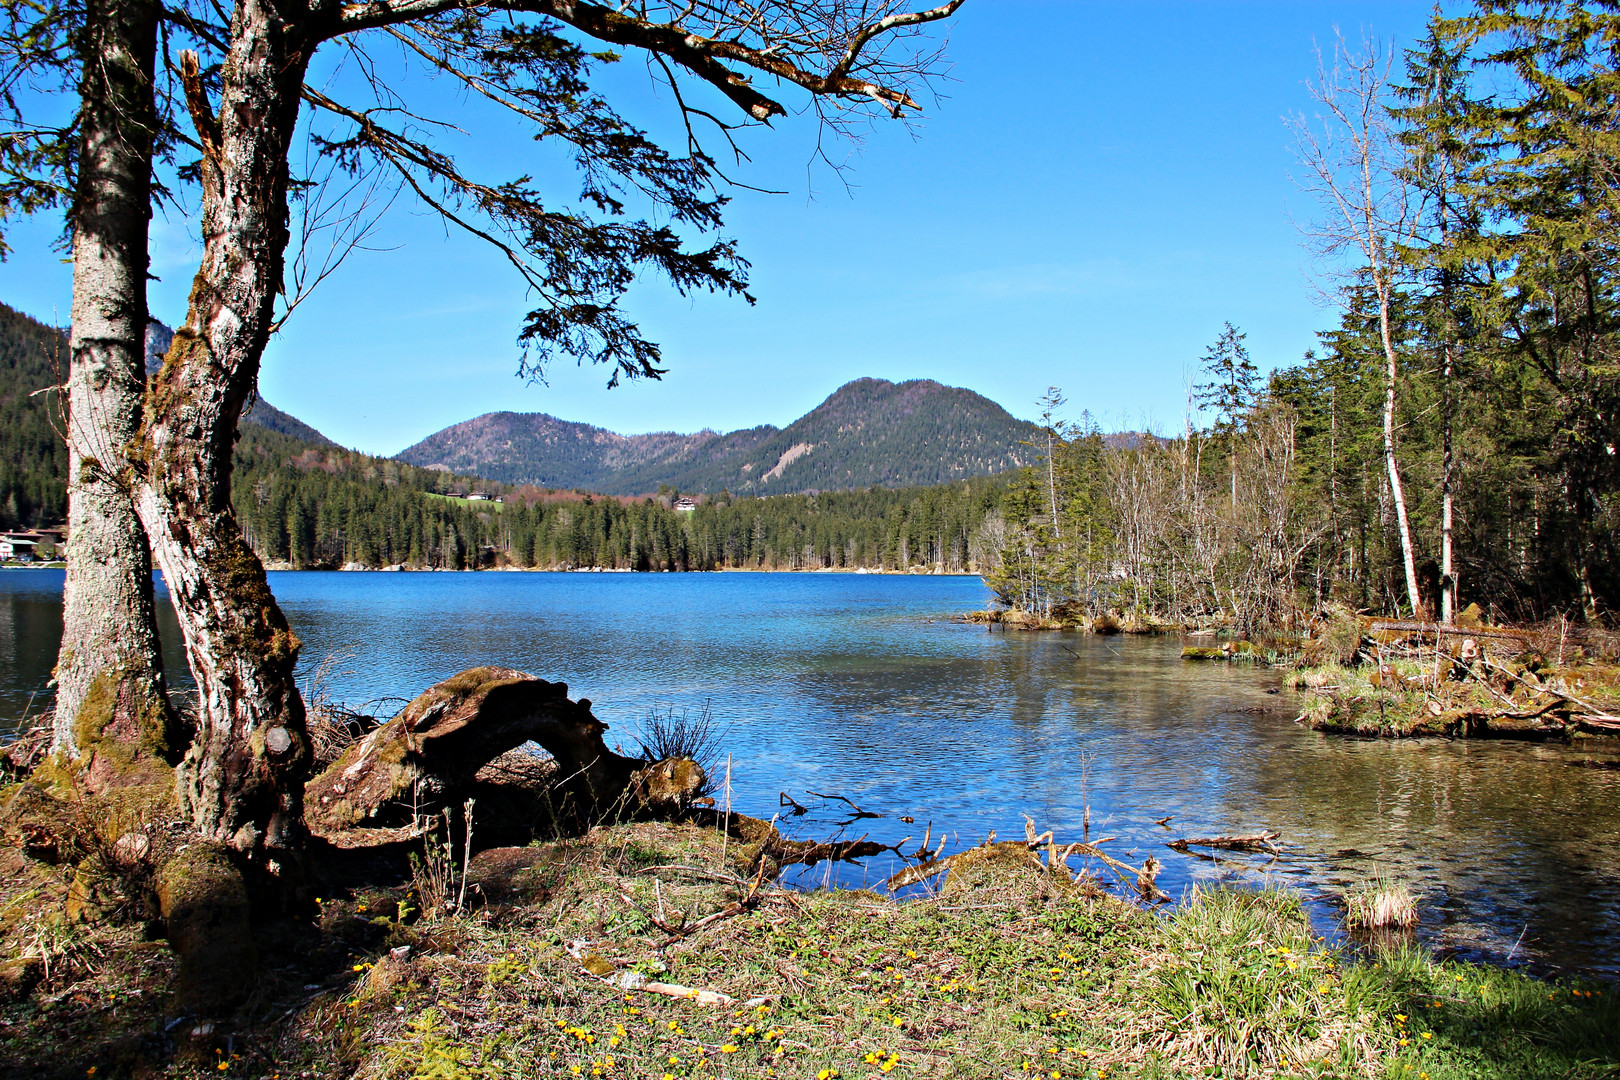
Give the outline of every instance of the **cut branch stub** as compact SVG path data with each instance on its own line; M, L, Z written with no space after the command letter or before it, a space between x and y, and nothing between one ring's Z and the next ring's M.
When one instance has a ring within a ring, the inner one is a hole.
M416 820L456 801L472 784L478 770L497 756L533 740L556 759L558 783L573 800L576 812L590 815L621 800L644 762L614 754L601 740L606 727L592 715L588 699L569 700L566 686L503 667L481 667L467 670L430 688L410 703L399 716L365 736L305 787L306 819L312 833L344 848L407 839Z

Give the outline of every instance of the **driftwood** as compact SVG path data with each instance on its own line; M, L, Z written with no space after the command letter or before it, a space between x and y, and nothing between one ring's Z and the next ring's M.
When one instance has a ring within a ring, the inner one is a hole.
M1189 851L1190 847L1205 847L1238 852L1255 852L1279 856L1281 850L1273 843L1281 834L1271 831L1263 831L1259 833L1242 836L1228 836L1201 838L1181 838L1168 842L1166 846L1183 853L1200 854Z
M943 843L934 858L903 869L889 878L885 885L890 892L934 878L958 866L1001 854L1008 857L1021 852L1035 865L1050 873L1062 868L1067 879L1069 859L1076 853L1097 859L1116 873L1147 903L1169 902L1172 898L1157 888L1156 880L1161 868L1157 860L1150 857L1140 869L1114 857L1092 843L1076 842L1059 845L1050 830L1038 833L1032 819L1025 815L1026 836L1023 841L996 841L993 831L983 845L942 858ZM1037 853L1043 846L1047 852L1047 862L1042 866ZM1083 872L1074 879L1078 883Z
M503 753L533 740L557 761L556 793L574 814L586 818L626 804L666 804L678 809L695 796L705 777L696 763L683 759L650 765L612 752L602 740L606 726L592 715L589 699L569 700L566 684L549 682L509 668L480 666L439 683L410 702L398 716L350 746L336 762L306 785L306 821L313 834L343 848L388 844L421 835L422 819L461 800L481 768Z
M618 970L617 966L596 953L589 951L585 941L567 943L564 947L586 972L601 979L618 990L647 992L691 1001L701 1005L733 1005L737 1000L720 992L655 981L638 972Z
M1370 619L1365 622L1366 633L1376 633L1386 631L1405 633L1414 633L1432 637L1438 634L1445 637L1504 639L1525 642L1532 636L1529 632L1496 627L1451 625L1409 620Z

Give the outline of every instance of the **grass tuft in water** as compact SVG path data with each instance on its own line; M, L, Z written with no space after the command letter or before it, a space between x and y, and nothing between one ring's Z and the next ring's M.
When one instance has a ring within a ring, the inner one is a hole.
M1418 897L1403 881L1386 876L1380 872L1370 880L1349 890L1344 897L1347 909L1344 922L1347 929L1355 931L1404 930L1416 927L1418 920Z

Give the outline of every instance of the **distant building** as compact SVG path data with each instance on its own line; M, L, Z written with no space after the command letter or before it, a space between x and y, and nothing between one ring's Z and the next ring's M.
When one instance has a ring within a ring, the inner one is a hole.
M697 501L690 497L682 496L675 501L672 507L673 510L679 512L694 512L698 505Z
M34 540L13 536L0 537L0 559L7 559L27 562L34 560L36 544Z
M491 498L485 491L473 491L465 496L468 501L487 501Z

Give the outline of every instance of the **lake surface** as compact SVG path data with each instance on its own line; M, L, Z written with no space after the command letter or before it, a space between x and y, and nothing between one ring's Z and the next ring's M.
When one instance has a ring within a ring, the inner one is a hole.
M1305 889L1324 933L1336 923L1335 890L1378 867L1412 881L1424 895L1424 938L1466 956L1611 975L1620 973L1620 754L1486 742L1357 741L1314 734L1291 723L1298 706L1273 673L1181 661L1176 640L996 632L950 621L951 614L985 606L989 596L978 579L834 574L287 573L269 579L304 647L301 672L335 654L330 694L349 703L409 695L475 664L501 663L569 684L610 726L609 739L630 748L649 710L712 708L732 757L733 803L739 811L769 818L783 790L814 812L787 822L792 834L820 838L837 833L847 807L806 793L840 794L879 816L845 825L842 836L919 840L928 822L958 850L987 836L1022 837L1025 813L1063 838L1078 839L1089 803L1092 837L1117 836L1108 847L1135 864L1152 853L1166 864L1159 884L1175 896L1200 879L1265 876ZM60 632L61 571L0 571L0 717L40 708ZM1260 830L1278 829L1288 847L1284 858L1205 862L1163 848L1168 838ZM839 868L836 883L875 884L895 867L876 859L864 868ZM173 614L162 606L172 683L185 682Z

